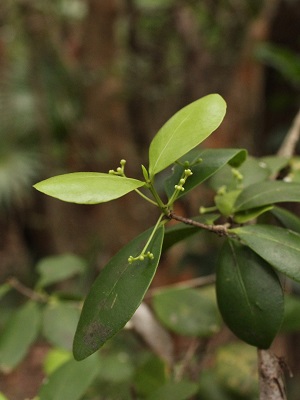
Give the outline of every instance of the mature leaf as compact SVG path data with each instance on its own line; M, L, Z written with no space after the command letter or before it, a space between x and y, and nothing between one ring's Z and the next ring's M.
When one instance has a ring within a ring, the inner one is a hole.
M224 117L226 110L226 104L222 97L217 94L211 94L200 99L190 104L179 111L172 117L165 124L159 131L153 139L150 145L149 154L149 172L151 177L169 166L203 141L220 125Z
M298 233L300 233L300 218L296 216L296 215L289 211L280 207L277 206L272 209L272 214L287 228Z
M300 281L300 270L299 266L300 254L300 235L296 233L280 227L265 225L250 225L233 229L231 231L244 241L243 242L280 272L288 276L293 280Z
M266 165L270 172L270 176L274 177L275 176L283 169L287 167L289 164L289 158L285 157L277 156L266 156L259 159L259 162L264 164Z
M234 207L235 212L254 208L259 207L266 205L271 204L282 202L300 202L300 183L289 183L281 181L267 181L263 182L255 183L245 188L238 197L235 202Z
M118 198L144 185L144 182L134 179L122 177L110 174L91 172L77 172L60 175L42 181L34 185L34 188L48 195L67 202L71 202L81 204L96 204L110 201Z
M77 400L81 399L83 395L96 377L100 367L100 363L96 354L80 363L72 359L68 361L54 371L48 378L46 382L42 386L38 394L39 400Z
M227 240L222 248L219 259L217 272L216 285L217 296L219 308L224 320L230 329L242 340L251 345L261 348L269 348L280 327L283 317L284 308L283 293L278 277L268 263L247 247L236 241L231 240Z
M50 375L57 369L71 359L73 359L73 356L71 352L67 350L60 348L56 348L54 347L48 351L43 363L43 370L46 376Z
M182 223L179 223L174 225L167 228L165 232L164 240L163 245L162 252L164 252L177 243L186 239L196 233L200 232L201 230L200 228ZM197 222L203 223L208 225L212 225L215 220L219 218L219 214L204 214L206 215L197 216L192 219Z
M73 254L62 254L58 255L46 257L40 260L36 267L40 277L37 283L37 287L43 287L48 286L53 284L70 278L76 275L81 274L85 271L86 265L85 261L81 258Z
M0 368L2 371L7 373L14 369L24 358L29 348L36 338L39 332L41 315L40 309L38 305L32 301L28 301L25 305L21 306L12 316L0 337Z
M181 380L180 382L169 382L162 386L158 389L154 391L151 395L146 398L146 400L188 400L192 398L198 391L198 386L196 383L185 380Z
M227 192L227 190L225 193L217 194L214 198L215 203L218 209L222 214L223 216L227 217L231 216L234 212L234 204L241 191L242 190L238 189L236 190L231 190Z
M43 313L43 321L42 330L43 334L48 341L55 346L65 349L72 350L72 344L80 313L79 309L71 302L57 302L53 304L51 303L46 306Z
M184 289L169 289L156 293L153 298L153 305L156 313L163 324L176 333L187 336L195 336L206 337L215 333L219 330L220 322L219 316L215 300L204 291L188 288Z
M111 337L121 330L132 316L140 304L154 276L160 257L164 233L164 228L160 227L156 232L148 248L149 251L153 253L154 259L145 258L143 261L136 261L131 264L127 261L129 256L136 256L141 252L151 233L151 229L145 232L136 238L123 248L113 257L102 271L94 283L85 301L80 319L75 336L73 350L75 359L80 360L84 359L97 350Z
M193 174L187 180L184 186L185 190L179 195L182 196L209 178L222 168L227 164L236 167L242 164L245 160L247 156L246 150L236 149L203 149L205 150L192 151L180 160L183 165L186 160L192 165L197 160L201 159L202 161L191 167ZM180 180L185 167L181 165L175 165L172 176L166 180L165 189L168 196L170 198L174 191L174 187Z
M167 369L166 365L161 358L154 355L150 355L150 357L137 369L134 382L135 388L137 392L140 396L144 397L150 394L155 390L164 385L167 381Z
M257 159L250 156L249 155L245 161L242 164L236 168L242 177L242 181L237 180L235 176L233 175L231 166L226 165L219 171L211 177L209 184L216 192L221 187L226 186L227 190L233 190L238 189L242 187L244 188L255 183L265 181L270 177L271 173L266 164L261 162Z

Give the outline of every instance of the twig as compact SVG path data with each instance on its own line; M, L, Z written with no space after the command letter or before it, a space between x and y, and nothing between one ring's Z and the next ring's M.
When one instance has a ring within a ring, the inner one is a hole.
M39 293L31 289L24 285L17 279L13 277L9 279L8 279L7 283L13 288L20 293L31 300L44 303L48 301L48 296L45 294Z
M187 218L178 215L173 212L170 212L169 216L170 218L186 224L190 225L213 232L219 235L220 236L228 236L229 234L227 229L229 225L209 225Z
M287 400L285 388L284 369L281 360L269 351L267 350L258 350L258 366L259 376L260 396L260 400Z
M294 119L292 125L289 130L277 153L279 155L277 156L290 157L294 154L297 143L299 141L300 135L300 108Z

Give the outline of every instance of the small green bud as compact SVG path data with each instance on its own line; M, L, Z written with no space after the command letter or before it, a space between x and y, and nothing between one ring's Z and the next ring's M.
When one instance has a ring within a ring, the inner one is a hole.
M141 261L145 260L144 259L144 255L141 255L137 258Z
M118 167L117 170L118 173L122 173L123 171L121 167Z
M120 162L120 163L121 166L125 166L126 164L126 160L125 159L121 159Z
M183 167L187 167L186 168L190 166L190 162L189 161L185 161L183 165L185 166Z
M182 180L181 178L179 182L182 186L185 182L185 179L182 178Z
M192 169L186 169L184 172L186 177L191 176L193 174L191 170Z
M113 170L109 170L109 172L107 173L111 174L115 174L115 171Z
M128 261L130 264L134 261L134 257L133 256L129 256Z

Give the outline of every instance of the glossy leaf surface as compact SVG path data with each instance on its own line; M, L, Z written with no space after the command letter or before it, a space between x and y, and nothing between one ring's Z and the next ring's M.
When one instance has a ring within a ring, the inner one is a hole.
M19 362L21 362L27 353L29 348L36 338L39 332L41 317L40 309L38 305L32 301L28 301L25 305L21 306L12 316L1 335L0 340L0 369L4 372L9 372L17 366Z
M271 204L282 202L300 202L300 183L289 183L281 181L267 181L253 184L249 186L244 189L236 200L234 207L235 211L241 211L266 205Z
M269 264L246 246L242 245L238 241L227 240L222 249L219 258L216 281L216 289L219 308L224 320L230 329L242 340L251 345L261 348L269 348L281 325L284 311L284 306L283 293L279 279Z
M280 272L288 276L293 280L300 281L300 270L299 266L300 254L300 235L296 233L280 227L267 225L250 225L233 229L232 231L240 237L243 241L248 246L276 269Z
M40 182L34 185L34 188L43 193L61 200L81 204L96 204L110 201L118 198L144 185L144 182L135 179L127 178L109 174L92 172L77 172L73 173L55 176Z
M222 97L217 94L211 94L200 99L188 105L179 111L165 123L165 125L160 129L151 142L149 152L149 168L150 178L156 174L175 162L207 138L221 123L225 115L226 109L226 104Z
M184 186L185 190L179 197L187 193L195 187L208 179L227 164L236 167L243 163L246 159L247 153L245 150L237 149L204 149L206 150L193 151L181 158L180 162L188 161L192 166L190 167L193 173L187 180ZM185 168L183 165L175 165L172 176L166 180L165 189L169 199L174 191L174 186L178 183ZM200 163L193 165L192 164L199 159L203 160Z
M85 301L75 336L73 350L75 359L80 360L84 359L97 350L111 337L121 330L132 316L140 304L154 276L160 257L164 233L164 228L160 227L156 232L147 250L153 253L154 259L145 258L143 261L136 261L130 264L128 261L128 256L136 256L141 252L151 233L151 229L145 232L136 238L120 250L109 262L99 275L93 285Z
M41 388L38 394L40 400L80 400L97 375L100 367L100 363L96 354L93 356L79 363L72 359L68 361L54 371L47 379L46 383Z

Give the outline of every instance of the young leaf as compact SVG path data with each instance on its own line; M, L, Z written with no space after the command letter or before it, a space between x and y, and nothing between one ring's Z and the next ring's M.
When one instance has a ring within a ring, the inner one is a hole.
M191 167L193 174L187 180L184 186L185 190L179 197L187 193L195 187L205 181L227 164L237 167L243 163L247 156L246 150L236 149L206 149L198 151L192 151L180 160L183 164L186 160L192 165L196 160L201 159L201 162ZM184 170L184 167L180 165L175 165L172 176L166 180L165 189L168 196L170 198L174 191L174 187L179 181Z
M276 206L271 211L274 216L280 221L282 225L291 230L295 232L300 233L300 218L291 212L283 208Z
M259 207L240 212L241 213L237 213L233 216L234 222L235 222L239 224L243 224L247 222L257 218L261 215L271 210L272 210L273 206L271 205L267 205L265 206Z
M68 361L55 370L48 378L46 382L42 385L38 394L38 400L80 400L97 375L100 367L100 363L96 354L88 359L79 363L72 359Z
M289 183L281 181L267 181L263 182L255 183L245 188L238 197L235 202L234 207L235 212L242 211L253 208L260 207L265 205L277 203L282 202L300 202L300 183Z
M14 369L24 358L29 348L36 338L38 334L40 326L41 314L39 306L35 303L29 300L25 305L21 306L12 316L0 337L0 368L3 372L7 373Z
M127 178L109 174L92 172L76 172L74 173L59 175L42 181L34 185L34 188L43 193L61 200L81 204L96 204L110 201L118 198L144 185L145 183L135 179Z
M226 104L222 97L217 94L211 94L200 99L190 104L179 111L172 117L165 124L158 132L151 142L149 152L149 171L151 179L156 174L166 168L203 141L220 125L225 115L226 109Z
M293 280L300 281L300 270L299 266L300 254L300 235L294 232L276 226L262 225L247 225L249 226L240 227L230 230L234 233L248 246L255 252L280 272L288 276Z
M72 277L76 275L81 274L85 271L86 265L85 261L79 257L73 254L62 254L58 255L46 257L39 261L36 267L40 277L37 283L37 287L41 288L64 280Z
M217 271L216 284L217 297L219 308L224 320L230 329L242 340L251 345L261 348L269 348L280 327L283 318L284 308L283 293L279 279L269 264L248 248L236 241L230 240L225 242L220 254Z
M151 229L145 232L136 238L120 250L109 262L99 275L92 287L85 301L75 336L73 350L75 359L80 360L84 359L97 350L111 337L121 330L132 316L140 304L154 276L160 257L164 233L164 227L160 227L155 233L148 249L154 255L154 259L146 258L142 261L138 260L132 263L127 262L129 257L138 255L142 250L148 239L151 233Z

